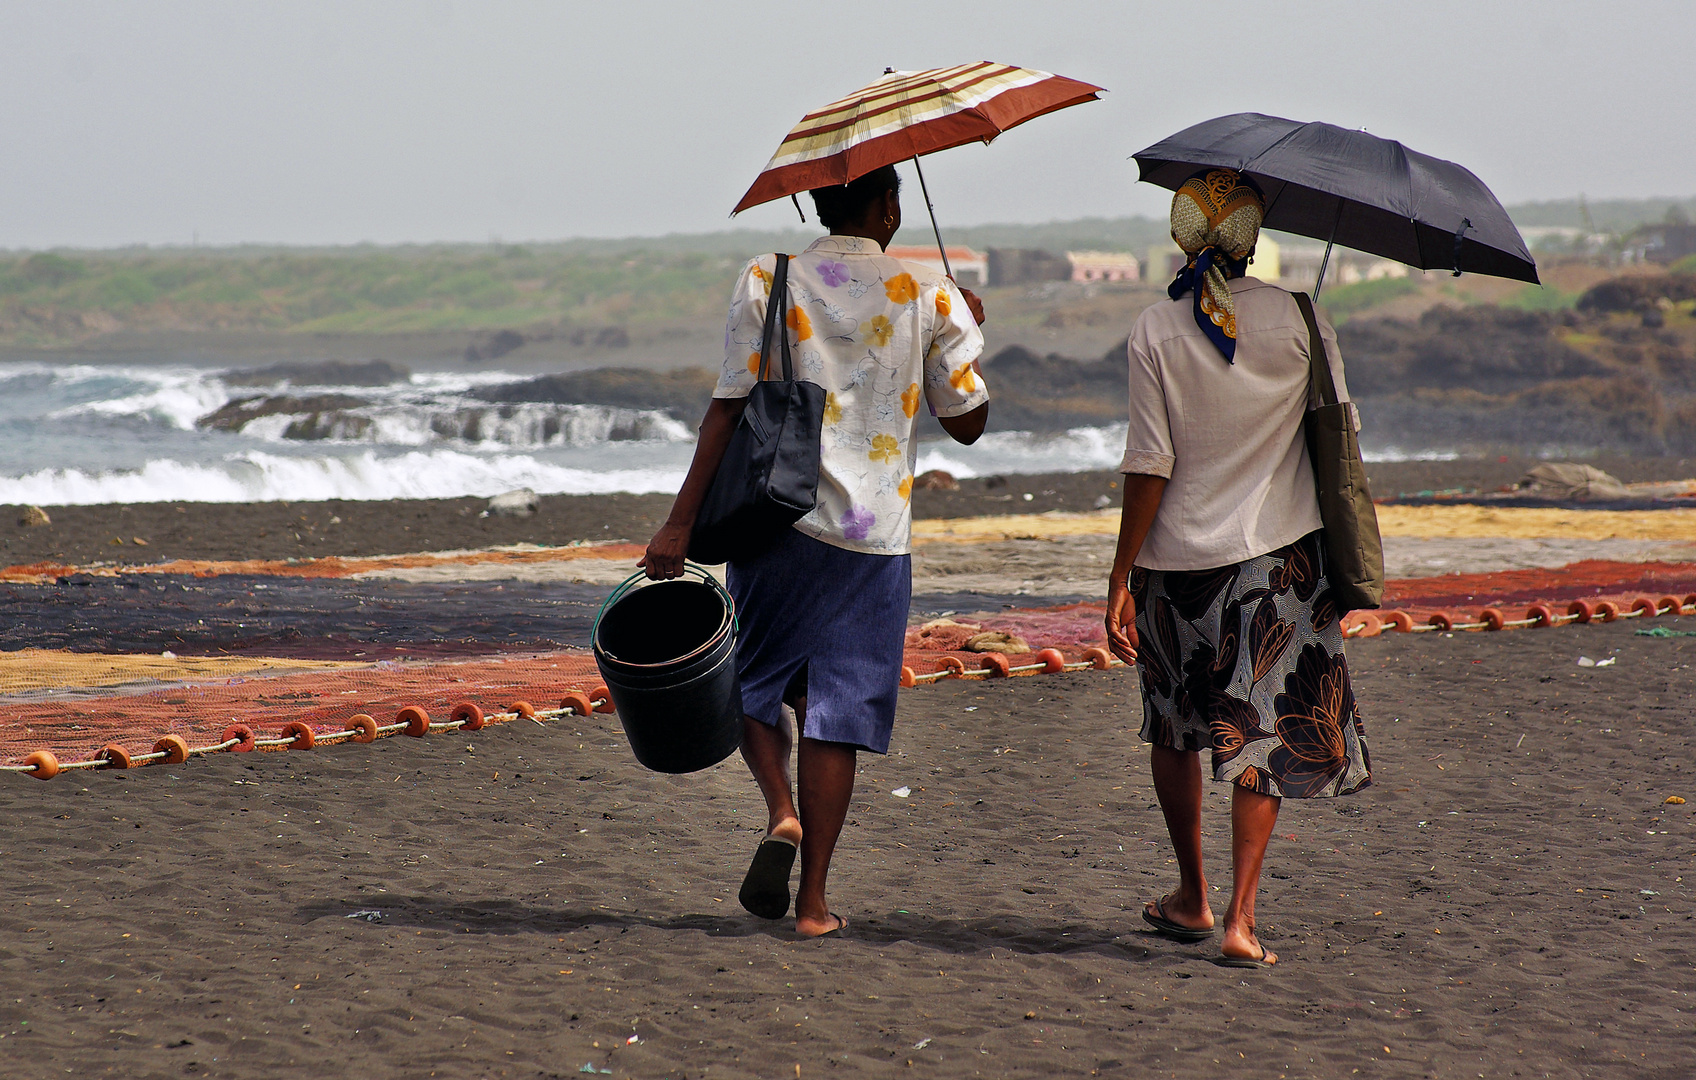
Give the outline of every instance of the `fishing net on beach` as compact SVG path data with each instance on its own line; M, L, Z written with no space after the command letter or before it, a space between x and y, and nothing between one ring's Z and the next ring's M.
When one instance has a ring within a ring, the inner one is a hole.
M439 724L463 704L506 718L520 701L545 715L576 693L596 702L599 676L588 648L595 612L640 550L616 543L588 547L470 551L378 558L329 558L294 562L164 563L141 567L16 566L0 571L0 597L10 617L0 628L0 763L15 766L33 751L50 751L62 762L90 761L115 744L133 756L151 753L162 738L176 736L191 750L228 743L233 725L263 740L283 740L293 724L335 740L359 714L387 727L415 708ZM1405 629L1546 626L1579 619L1569 604L1602 619L1696 612L1696 564L1590 561L1561 567L1391 581L1385 604L1402 610L1401 621L1364 619L1347 624L1351 634L1374 634L1387 624ZM1049 672L1106 664L1102 603L949 594L950 612L920 614L943 597L918 595L905 649L909 681Z

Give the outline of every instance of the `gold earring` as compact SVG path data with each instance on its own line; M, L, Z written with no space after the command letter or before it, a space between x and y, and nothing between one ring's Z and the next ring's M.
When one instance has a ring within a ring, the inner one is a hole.
M893 226L895 223L895 218L887 214L884 219L884 224Z

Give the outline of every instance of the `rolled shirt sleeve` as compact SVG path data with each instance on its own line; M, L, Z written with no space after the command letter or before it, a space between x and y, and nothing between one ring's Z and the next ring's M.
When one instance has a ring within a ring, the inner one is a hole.
M1129 368L1129 422L1125 453L1119 471L1124 474L1136 474L1171 478L1175 459L1165 391L1149 340L1144 320L1139 320L1127 344Z
M776 260L775 256L766 256L748 262L732 291L725 333L723 366L712 396L716 398L732 399L747 397L756 381L768 300L771 289Z
M954 417L973 411L990 399L982 375L972 367L984 350L983 335L965 302L950 282L944 279L932 290L926 288L919 298L920 303L930 302L932 334L924 362L926 400L935 416Z

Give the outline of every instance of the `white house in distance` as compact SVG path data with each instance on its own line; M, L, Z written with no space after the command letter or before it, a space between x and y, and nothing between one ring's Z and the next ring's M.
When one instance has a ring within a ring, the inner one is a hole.
M989 275L988 254L966 246L948 246L946 250L956 284L970 288L982 287L987 283ZM944 273L943 262L937 246L897 246L888 247L886 254L894 258L920 264Z
M1134 255L1128 253L1092 251L1067 251L1066 257L1071 266L1071 280L1075 282L1135 282L1140 280L1140 268Z

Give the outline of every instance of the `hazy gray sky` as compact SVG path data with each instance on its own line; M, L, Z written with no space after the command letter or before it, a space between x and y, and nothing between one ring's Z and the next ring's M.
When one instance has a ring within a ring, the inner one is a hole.
M1251 110L1362 127L1472 168L1508 203L1573 196L1687 195L1696 190L1696 145L1689 108L1696 99L1696 2L1469 0L1395 3L1292 0L1262 4L941 2L518 2L486 1L0 2L0 247L259 242L330 243L554 238L711 231L729 226L728 211L800 115L874 79L886 65L908 70L986 59L1055 71L1108 87L1104 100L1038 119L987 147L965 146L925 160L944 225L1164 213L1166 196L1136 184L1131 152L1212 115ZM766 228L796 223L787 201L742 214L738 223Z

